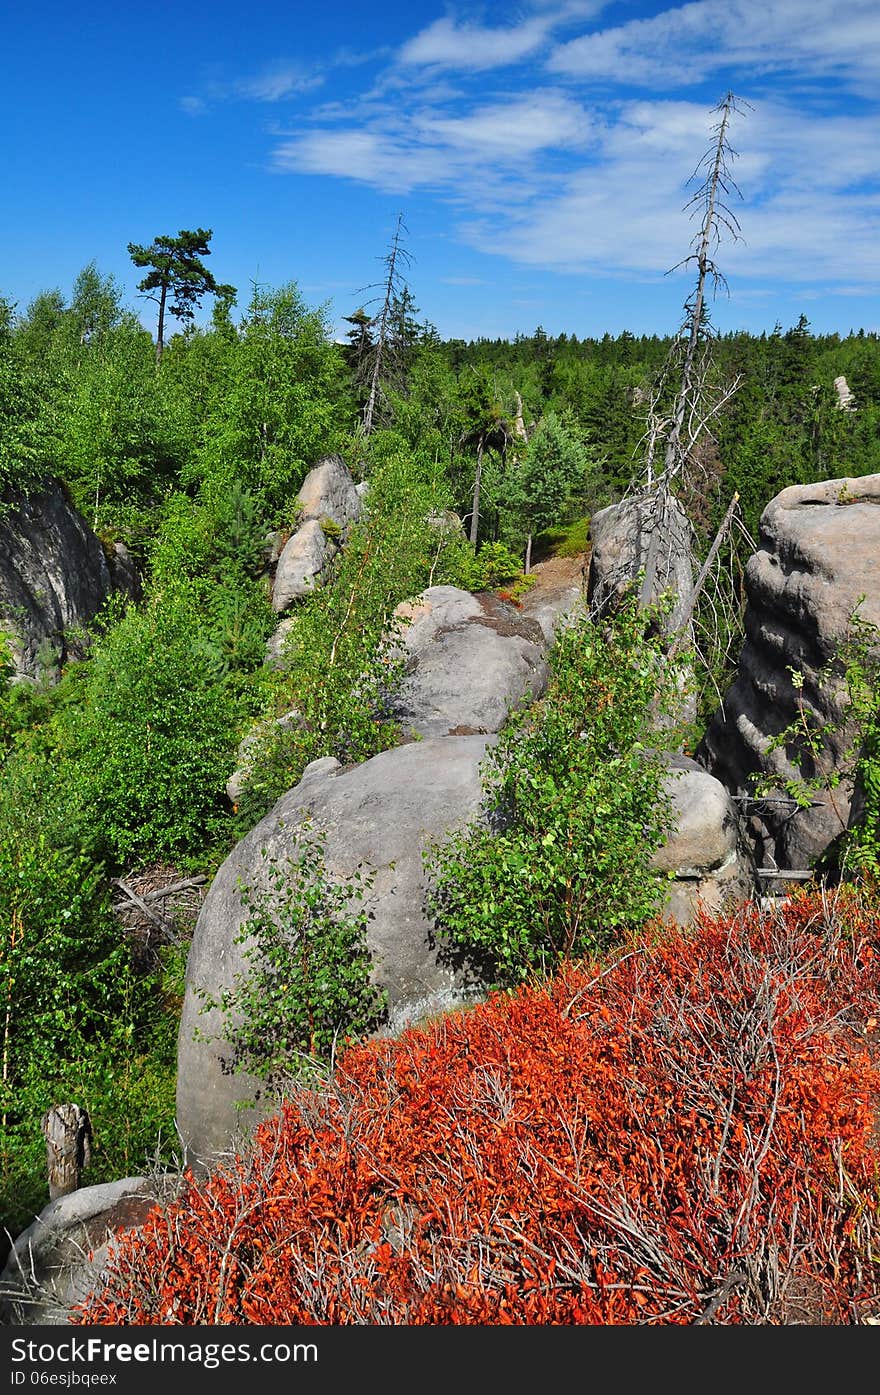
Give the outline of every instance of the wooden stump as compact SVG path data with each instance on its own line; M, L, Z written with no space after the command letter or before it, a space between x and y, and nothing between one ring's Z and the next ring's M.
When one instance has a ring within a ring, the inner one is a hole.
M46 1141L50 1201L79 1189L82 1171L89 1165L92 1134L88 1113L74 1102L52 1107L42 1118L41 1128Z

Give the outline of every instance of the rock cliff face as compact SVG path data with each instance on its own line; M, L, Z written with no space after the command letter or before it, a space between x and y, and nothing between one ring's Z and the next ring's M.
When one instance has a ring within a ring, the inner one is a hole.
M82 650L69 631L89 624L117 585L130 592L138 583L124 549L108 560L101 543L69 501L60 484L50 481L42 490L3 499L11 507L0 516L0 627L10 634L16 677L30 679L55 678L66 659L79 656Z
M864 597L859 613L864 620L880 625L880 475L785 488L766 508L760 522L759 547L746 568L746 634L736 678L695 755L732 793L752 794L754 775L779 779L778 799L785 780L799 775L793 747L768 751L769 743L804 712L825 731L825 747L812 765L804 764L804 774L821 778L839 769L853 734L849 729L838 730L842 714L839 684L820 686L822 670L835 657L857 603ZM787 804L766 802L752 811L751 832L763 865L792 869L808 869L849 823L852 789L845 781L838 788L817 795L812 808L803 811Z

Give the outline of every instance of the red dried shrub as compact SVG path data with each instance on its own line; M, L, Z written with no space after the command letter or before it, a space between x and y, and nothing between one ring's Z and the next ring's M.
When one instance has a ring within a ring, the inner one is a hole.
M211 1175L119 1243L110 1277L73 1320L93 1324L857 1324L880 1317L878 1189L880 1072L872 1041L880 1014L880 912L843 893L834 902L803 895L776 912L706 920L689 932L655 925L608 963L571 965L550 983L537 984L394 1039L350 1048L325 1092L301 1092L257 1132L252 1152Z

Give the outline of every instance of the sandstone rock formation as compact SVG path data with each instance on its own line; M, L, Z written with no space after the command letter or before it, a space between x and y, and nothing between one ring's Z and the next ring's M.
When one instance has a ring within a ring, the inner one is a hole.
M724 912L754 898L758 893L753 858L734 804L725 787L694 760L678 754L666 756L668 771L663 784L672 804L673 822L665 842L654 855L651 865L672 877L664 913L681 925L692 924L700 908L709 913Z
M855 409L855 397L848 385L846 377L841 375L834 379L834 387L837 397L837 406L842 410L850 411Z
M592 549L587 586L587 599L594 614L605 614L616 607L631 589L638 574L647 570L652 559L654 564L649 600L654 603L667 591L673 596L672 609L665 622L666 632L676 633L688 617L693 594L690 529L686 516L674 496L668 496L658 525L655 493L642 492L595 512L590 523Z
M136 572L124 548L118 548L110 561L100 541L69 501L60 483L49 481L42 490L3 499L11 507L0 515L0 628L11 636L12 655L17 678L56 680L66 659L82 656L82 643L70 632L90 624L116 586L130 592L138 587Z
M541 626L489 592L478 595L450 586L427 588L414 601L402 604L395 613L405 625L399 644L408 668L403 687L391 700L390 711L408 735L443 736L454 730L498 732L512 706L538 698L546 688L548 672L545 656L546 642Z
M272 604L276 613L282 613L322 581L350 527L361 516L363 491L359 491L342 457L333 455L323 458L310 470L297 495L298 528L279 552L272 591Z
M794 745L770 751L770 741L806 713L807 720L825 730L825 747L815 761L806 761L802 774L821 780L839 770L854 733L839 727L842 714L839 685L819 686L824 668L835 657L858 601L866 597L858 613L865 620L880 625L880 474L786 488L769 503L760 520L759 547L746 568L746 634L736 678L696 753L698 759L736 795L754 794L753 776L767 777L777 785L770 798L785 798L784 782L800 775ZM816 793L813 807L802 811L793 804L765 802L753 808L750 825L761 865L797 870L810 868L849 822L852 788L845 779L838 788Z
M303 778L237 846L222 865L203 902L189 956L178 1049L177 1122L191 1162L208 1161L231 1147L239 1129L259 1116L259 1110L236 1111L236 1101L254 1098L255 1082L242 1074L229 1074L229 1048L223 1043L219 1012L201 1013L203 989L216 999L246 967L242 946L236 942L244 916L238 882L263 887L272 858L283 861L305 816L326 833L325 856L328 872L342 882L361 865L376 876L366 903L372 914L368 938L376 983L387 990L390 1031L477 995L484 988L475 969L447 964L433 943L432 926L423 906L426 884L422 853L429 842L468 822L478 811L482 794L479 766L492 737L474 735L425 740L400 746L344 771L332 757L308 766ZM208 1040L193 1040L197 1028Z

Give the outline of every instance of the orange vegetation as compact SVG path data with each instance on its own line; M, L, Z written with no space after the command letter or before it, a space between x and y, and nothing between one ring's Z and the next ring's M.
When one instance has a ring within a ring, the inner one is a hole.
M300 1091L256 1136L253 1151L200 1182L190 1179L185 1196L123 1239L109 1281L75 1318L91 1324L856 1324L880 1317L878 1184L880 1071L874 1050L880 983L880 913L842 891L833 901L803 894L769 915L753 911L705 921L690 932L655 926L604 964L569 964L560 975L407 1034L350 1048L325 1092Z

